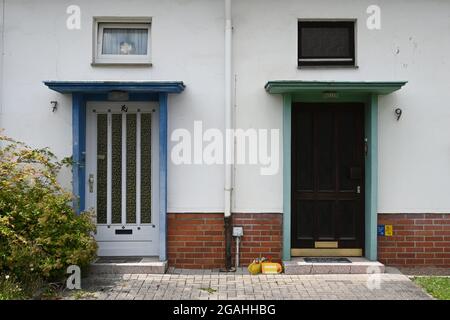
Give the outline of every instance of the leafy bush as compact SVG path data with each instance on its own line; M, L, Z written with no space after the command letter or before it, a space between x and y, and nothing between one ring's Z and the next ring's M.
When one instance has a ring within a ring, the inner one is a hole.
M73 199L72 194L66 191L57 181L57 176L64 163L56 161L55 156L47 149L33 149L24 144L0 135L0 274L10 274L23 284L32 283L38 279L47 281L57 279L64 275L68 265L77 265L81 267L88 265L94 258L97 246L91 234L96 229L92 221L92 216L88 213L77 215L71 206Z

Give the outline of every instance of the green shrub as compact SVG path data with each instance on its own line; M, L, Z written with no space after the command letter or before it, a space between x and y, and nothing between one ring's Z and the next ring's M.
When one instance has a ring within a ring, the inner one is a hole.
M23 299L25 296L23 291L19 283L9 276L7 275L4 276L0 275L0 300L16 300Z
M63 164L57 161L54 155L47 149L33 149L24 144L0 135L0 274L10 274L22 284L27 284L40 280L48 281L61 278L65 273L66 268L70 265L87 266L95 256L97 246L92 236L95 226L92 221L92 217L88 212L77 216L71 205L73 198L72 194L63 189L57 181L57 176Z

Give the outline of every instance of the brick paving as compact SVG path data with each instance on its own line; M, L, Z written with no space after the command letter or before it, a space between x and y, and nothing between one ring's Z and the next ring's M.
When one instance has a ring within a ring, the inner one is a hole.
M200 270L170 269L168 274L128 274L118 275L114 274L94 275L82 281L82 292L77 294L67 294L66 299L96 299L119 300L243 300L265 300L320 299L335 300L342 299L353 300L357 299L382 300L403 300L432 299L425 292L404 275L398 272L390 272L380 275L380 288L369 289L368 284L375 283L369 279L370 275L352 275L348 274L340 275L262 275L252 276L242 269L236 272L227 274L212 270Z

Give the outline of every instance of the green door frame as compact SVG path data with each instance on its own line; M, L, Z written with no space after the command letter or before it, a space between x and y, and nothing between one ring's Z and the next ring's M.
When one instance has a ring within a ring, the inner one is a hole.
M377 214L378 166L377 168L378 146L377 130L378 124L378 94L353 94L341 95L337 98L332 100L328 99L324 99L322 95L312 94L301 95L288 93L283 95L283 213L283 260L291 260L291 124L292 104L297 102L320 103L330 103L359 102L364 104L365 108L365 138L367 139L368 153L365 159L366 176L365 185L365 257L370 260L377 260L377 241L376 234Z
M383 94L389 94L401 88L407 82L330 82L308 81L269 81L265 87L267 92L273 94L282 94L283 100L283 253L283 261L291 260L291 126L292 104L296 102L323 103L332 103L355 102L363 103L365 107L365 137L367 141L368 150L365 161L365 257L370 260L377 260L377 214L378 192L378 95ZM335 93L328 96L329 91Z

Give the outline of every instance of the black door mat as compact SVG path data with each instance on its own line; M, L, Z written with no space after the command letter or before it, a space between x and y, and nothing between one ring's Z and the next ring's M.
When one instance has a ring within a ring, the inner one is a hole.
M101 257L94 263L138 263L142 261L142 257Z
M308 263L351 263L351 261L349 259L345 258L338 257L338 258L318 257L306 257L308 258L304 258L304 261Z

